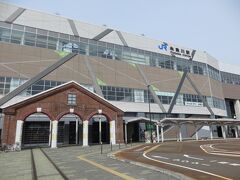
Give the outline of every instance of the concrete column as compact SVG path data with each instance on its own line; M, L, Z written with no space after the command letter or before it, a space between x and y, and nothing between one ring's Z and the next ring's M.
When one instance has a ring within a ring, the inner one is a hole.
M221 125L222 133L224 139L226 139L226 137L225 126L223 125Z
M52 135L51 144L51 148L57 148L57 134L58 126L58 122L59 121L56 120L52 121Z
M79 127L78 129L79 122L78 124L78 119L76 117L76 127L75 131L76 133L75 137L76 141L76 144L78 144L78 131Z
M181 125L178 125L179 129L179 140L181 143L182 139L182 136Z
M102 126L100 125L102 125L101 121L101 117L99 117L99 145L102 141Z
M156 124L157 137L157 141L159 144L160 141L159 128L160 127Z
M83 146L88 146L88 120L84 120L86 121L83 121Z
M22 140L22 135L23 121L21 120L17 120L16 128L15 143L19 143L19 144L21 148Z
M198 133L198 127L195 123L194 127L195 125L195 135L197 142L199 140Z
M116 144L116 133L115 120L111 120L113 121L110 121L110 140L113 145Z
M125 142L126 144L128 139L127 128L127 123L125 121Z
M238 126L236 126L235 129L235 136L237 139L239 135L238 132Z
M50 119L49 124L49 148L51 146L51 142L52 130L52 121Z
M163 125L161 125L161 141L164 142L164 138Z
M236 116L236 119L240 119L240 100L236 100L234 103L234 107Z
M210 134L210 138L212 141L213 137L213 129L212 125L209 125Z

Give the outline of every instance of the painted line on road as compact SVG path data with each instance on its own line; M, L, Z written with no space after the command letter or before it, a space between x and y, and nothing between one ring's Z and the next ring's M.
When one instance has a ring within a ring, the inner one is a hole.
M234 163L228 165L236 166L240 166L240 164Z
M205 160L201 158L195 158L197 157L190 156L186 154L182 155L187 158L199 160Z
M201 170L188 167L176 164L174 164L158 160L148 157L146 154L154 150L160 146L162 144L158 145L157 145L145 151L144 150L143 156L148 159L153 161L169 165L179 167L186 169L188 169L194 171L195 171L206 174L217 177L223 179L227 180L231 180L233 179L229 178L215 174Z
M169 158L161 156L151 156L153 157L163 159L169 159Z
M144 147L139 149L133 150L136 152L142 151L143 150L151 146L146 146Z
M202 164L200 165L207 166L211 166L208 164Z
M240 157L240 155L232 154L226 154L228 153L225 154L224 152L220 153L214 152L209 152L205 149L204 145L200 145L200 147L205 153L215 155L225 156L236 157Z
M218 162L216 163L223 164L229 164L229 162Z
M84 158L84 156L78 156L79 159L88 163L96 167L105 171L114 175L122 178L128 180L136 180L136 179L132 177L125 174L121 173L117 171L102 165L88 159Z

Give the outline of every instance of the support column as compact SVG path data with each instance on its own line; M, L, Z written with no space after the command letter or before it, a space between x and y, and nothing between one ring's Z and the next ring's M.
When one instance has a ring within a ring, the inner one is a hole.
M159 131L159 127L157 123L156 125L157 137L157 141L159 144L160 140Z
M116 135L115 122L117 121L113 120L111 121L110 122L110 140L113 145L117 144L116 143Z
M49 124L49 148L51 146L51 142L52 132L52 121L50 119Z
M56 120L52 121L52 135L51 144L51 148L57 148L57 134L58 126L58 122L59 121Z
M76 133L75 137L76 141L75 139L76 142L74 143L78 144L78 131L79 127L78 129L79 122L78 124L78 119L76 117L76 127L75 131Z
M127 145L128 141L127 143L128 138L127 129L127 122L125 120L125 142Z
M236 100L234 103L234 107L235 111L236 119L240 119L240 100Z
M210 134L210 138L212 141L213 137L213 129L212 125L209 125Z
M181 125L178 125L179 129L179 141L182 142L182 138Z
M195 135L197 142L199 140L198 133L198 126L195 124L194 123L195 129Z
M101 117L99 117L99 144L101 144L102 140L102 126Z
M23 121L21 120L17 120L16 128L15 143L19 143L20 148L21 147L22 141L22 135Z
M161 141L164 142L164 136L163 127L165 126L161 125Z
M83 121L83 146L88 146L88 120L84 120L86 121Z
M235 136L237 139L239 135L238 132L238 126L235 126Z
M226 139L226 137L225 126L223 125L221 125L222 133L224 139Z

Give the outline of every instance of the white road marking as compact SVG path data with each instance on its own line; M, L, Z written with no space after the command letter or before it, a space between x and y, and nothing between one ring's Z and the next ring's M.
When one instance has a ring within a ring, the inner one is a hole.
M197 162L191 162L191 164L200 164Z
M229 162L218 162L216 163L223 164L229 164Z
M240 154L231 154L224 152L218 153L210 150L206 150L205 148L210 146L212 145L200 145L200 147L205 153L210 154L224 156L236 157L240 157Z
M212 160L209 162L217 162L217 160Z
M161 156L151 156L153 157L163 159L169 159L169 158Z
M183 156L191 159L202 160L203 160L205 159L193 157L186 154L183 155Z
M179 159L173 159L173 161L175 161L179 162L181 160Z
M150 146L146 146L144 147L139 149L133 150L137 152L140 151L141 151L149 147Z
M190 170L199 172L213 176L223 179L228 180L232 180L232 179L222 176L215 174L205 171L189 167L176 164L174 164L158 160L151 158L146 155L147 153L152 151L161 145L156 145L158 146L155 146L152 148L146 151L144 151L143 156L148 159L153 161L166 164L178 167L180 167L185 169L189 169Z
M207 166L211 166L208 164L202 164L200 165Z
M180 162L184 162L189 163L189 161L187 160L183 160Z
M240 166L240 164L234 163L228 165L236 166Z

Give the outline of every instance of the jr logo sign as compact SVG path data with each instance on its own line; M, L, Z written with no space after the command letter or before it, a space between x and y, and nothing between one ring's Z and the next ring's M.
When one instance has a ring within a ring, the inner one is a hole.
M167 51L168 44L164 42L162 44L157 47L161 50L163 50Z

